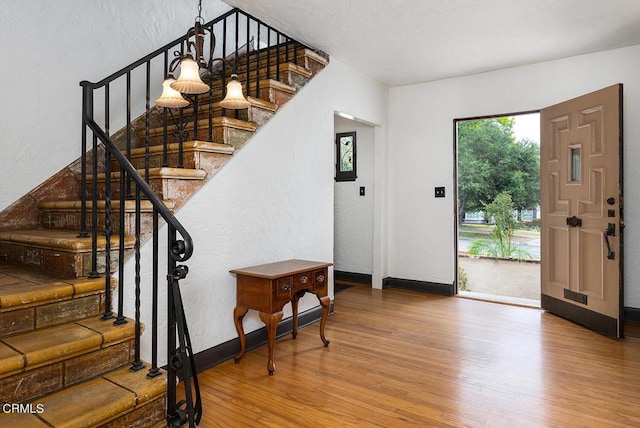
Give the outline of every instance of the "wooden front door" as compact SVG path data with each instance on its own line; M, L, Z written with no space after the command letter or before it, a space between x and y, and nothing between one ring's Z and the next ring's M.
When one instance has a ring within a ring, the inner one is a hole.
M622 85L615 85L599 91L543 109L540 116L541 130L541 304L544 309L607 335L615 337L623 337L622 220Z

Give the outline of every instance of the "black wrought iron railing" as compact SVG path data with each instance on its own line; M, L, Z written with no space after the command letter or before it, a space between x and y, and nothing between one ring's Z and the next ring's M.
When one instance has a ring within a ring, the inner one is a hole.
M194 247L192 238L149 184L151 164L163 167L183 167L182 144L188 139L205 137L212 141L214 116L228 113L216 104L223 97L227 76L223 67L217 79L209 82L211 89L207 94L191 98L192 108L179 110L177 115L169 109L152 106L153 92L158 96L173 54L183 55L188 46L192 31L96 83L83 80L81 185L81 236L92 238L92 260L90 277L105 277L105 322L125 323L125 296L132 293L135 328L135 352L132 371L146 368L141 358L142 297L151 294L151 325L145 328L151 335L151 359L147 377L155 377L161 373L158 363L158 305L163 274L166 278L168 303L167 322L167 419L169 427L187 424L194 428L199 421L202 413L197 376L187 324L187 312L182 304L180 282L187 276L188 268L182 264L191 257ZM210 34L209 52L233 63L247 95L260 98L261 82L271 78L280 80L281 63L297 61L299 49L306 47L237 8L203 25ZM150 156L152 128L162 129L158 145L162 145L161 162ZM160 239L161 220L167 224L167 242L166 266L161 270ZM148 239L152 240L153 249L150 262L141 258L141 246ZM125 262L132 254L134 261L134 278L125 277ZM174 162L168 154L175 134L179 154ZM178 401L176 376L182 379L185 399ZM117 302L113 302L112 277L118 271ZM150 263L151 278L143 278L143 263ZM185 122L193 121L193 135L187 135ZM133 151L143 152L142 163L139 156L134 160ZM115 135L110 134L113 129L119 130Z

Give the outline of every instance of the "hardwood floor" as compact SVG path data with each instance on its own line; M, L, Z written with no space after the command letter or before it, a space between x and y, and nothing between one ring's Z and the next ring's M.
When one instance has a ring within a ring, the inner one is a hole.
M200 374L204 413L200 427L234 426L323 427L402 427L406 426L465 427L619 427L640 426L640 331L637 325L630 325L626 340L618 341L606 338L540 310L394 290L376 290L354 286L336 295L334 315L330 316L326 326L326 336L332 343L325 349L319 337L317 323L300 331L295 341L289 335L278 340L275 349L276 374L268 377L266 367L267 345L247 353L239 365L230 360Z

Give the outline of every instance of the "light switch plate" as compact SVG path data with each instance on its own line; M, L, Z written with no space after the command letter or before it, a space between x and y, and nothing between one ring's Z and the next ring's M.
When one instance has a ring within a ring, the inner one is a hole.
M435 197L438 198L444 198L445 196L445 187L435 187Z

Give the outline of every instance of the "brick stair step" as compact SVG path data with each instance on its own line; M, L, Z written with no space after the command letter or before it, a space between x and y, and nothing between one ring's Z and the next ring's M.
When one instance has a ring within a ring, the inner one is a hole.
M185 137L185 141L197 140L202 141L212 141L232 146L236 148L243 145L257 130L257 125L254 123L238 119L226 117L214 117L212 120L212 131L211 140L209 137L209 119L207 118L198 120L197 126L197 130L194 134L194 127L193 120L186 119L184 131L189 134ZM162 144L164 132L164 127L158 127L149 130L149 145L158 145ZM167 139L168 143L178 143L178 137L174 135L172 129L167 129ZM135 131L139 141L146 141L146 130Z
M103 428L128 427L155 427L164 425L166 386L166 373L151 379L146 377L147 369L131 372L127 366L64 389L31 402L31 407L35 410L33 414L25 413L10 413L0 414L0 426L13 427L39 427L68 428L99 427Z
M314 75L325 67L329 62L328 56L324 56L320 54L309 49L304 49L298 50L298 55L295 63L311 71Z
M206 171L197 169L160 167L162 168L149 168L149 184L156 194L163 200L172 200L174 203L174 209L178 209L186 199L202 186L207 175ZM120 172L115 172L111 174L111 181L112 199L118 199L120 196L119 182ZM105 181L106 175L103 173L97 174L98 186L98 199L105 199ZM90 198L92 198L93 192L93 175L87 175L87 192ZM137 172L143 177L145 177L144 169ZM80 182L80 175L75 178Z
M277 50L280 57L280 64L287 63L287 52L290 61L294 61L298 65L310 71L315 74L326 66L329 61L327 56L324 56L310 49L302 48L297 48L297 57L293 59L294 49L292 45L282 44ZM277 48L273 47L268 50L266 48L259 51L255 51L250 54L250 65L257 62L256 58L259 54L261 68L266 66L267 56L271 56L270 63L272 67L276 64L275 54ZM246 65L241 58L238 65L240 68Z
M265 124L274 115L278 108L277 104L251 96L245 96L250 104L249 108L240 110L224 109L220 107L219 102L215 102L211 105L212 111L212 117L219 117L224 116L254 123L259 127ZM209 100L207 96L198 98L198 105L199 109L198 114L199 119L207 119L209 115ZM192 118L194 109L193 105L184 108L184 118Z
M135 322L129 319L126 324L114 325L113 320L101 320L100 315L76 321L18 334L0 339L0 395L8 402L23 402L83 381L132 362Z
M265 79L260 81L260 91L259 98L267 100L280 106L285 104L296 94L296 88L290 85L273 79Z
M0 259L11 264L26 266L45 272L60 275L65 278L87 277L91 271L91 258L92 242L91 237L79 238L77 230L59 229L22 229L14 230L0 231ZM104 265L105 259L106 237L98 235L97 243L99 272ZM127 236L124 243L126 249L132 249L135 241L133 237ZM116 234L111 237L111 246L114 250L119 244L119 238ZM114 267L117 262L117 251L112 250L111 260Z
M271 78L265 77L259 80L259 93L257 98L266 102L277 105L279 107L283 105L295 95L297 89L290 84ZM243 92L245 95L249 94L254 97L255 93L255 79L250 81L249 89L247 92L246 84L243 83ZM222 87L214 85L213 92L214 99L222 99Z
M221 164L226 163L235 150L231 145L195 140L183 142L183 167L189 169L198 169L206 171L208 177L213 174L219 169ZM150 168L157 168L162 167L163 157L163 145L155 145L149 147L149 164ZM135 168L144 168L146 153L146 148L137 148L131 150L130 161ZM172 143L167 145L167 163L170 165L177 165L178 161L179 143Z
M301 89L310 79L313 75L312 71L301 66L290 62L282 63L278 66L274 62L267 70L266 63L258 69L250 66L249 71L249 87L254 89L256 79L262 80L271 79L276 79L281 82L294 87L297 90ZM247 78L246 65L238 68L238 78L245 87ZM277 77L279 70L279 79Z
M81 210L82 206L81 201L49 201L41 202L37 205L40 211L41 226L45 228L71 229L80 230L81 226ZM135 219L135 201L131 200L126 200L124 205L125 217L124 232L128 235L134 235ZM113 233L120 231L120 199L111 200L111 225ZM142 199L141 204L142 222L152 221L151 213L153 212L153 207L150 201ZM105 201L98 201L98 227L100 231L105 230L105 209L106 205ZM87 202L87 214L86 218L88 230L92 230L92 219L91 212L93 204L92 199ZM165 200L164 203L171 211L175 208L174 202L170 200Z
M96 315L104 313L105 277L65 279L22 266L18 266L0 262L0 338ZM111 287L115 285L114 279Z

